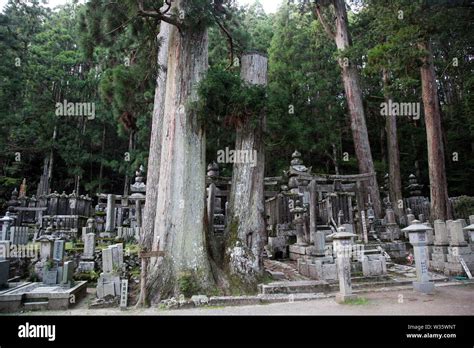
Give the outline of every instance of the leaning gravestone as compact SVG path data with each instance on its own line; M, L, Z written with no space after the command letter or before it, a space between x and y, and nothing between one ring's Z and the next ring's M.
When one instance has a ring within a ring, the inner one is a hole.
M74 265L73 261L66 261L68 262L64 262L62 276L61 284L71 287L73 281Z

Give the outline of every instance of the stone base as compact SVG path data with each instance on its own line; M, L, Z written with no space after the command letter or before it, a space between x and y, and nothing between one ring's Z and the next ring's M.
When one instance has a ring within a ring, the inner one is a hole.
M305 261L301 259L298 260L298 272L303 275L311 279L318 280L337 280L337 269L335 263L329 263L327 257L319 259Z
M354 300L358 298L357 295L353 294L345 294L338 293L335 298L335 301L340 304L343 303L344 303L350 300Z
M297 260L302 257L306 254L306 246L294 244L289 246L289 256L290 260Z
M414 290L419 292L427 294L431 294L434 293L434 283L432 282L419 282L415 281L414 283L413 281L413 286Z

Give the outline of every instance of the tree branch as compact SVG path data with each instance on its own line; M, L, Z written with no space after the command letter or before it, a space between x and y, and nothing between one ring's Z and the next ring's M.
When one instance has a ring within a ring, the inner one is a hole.
M149 17L156 18L174 26L180 28L181 24L180 22L173 18L168 16L165 16L163 12L158 11L146 10L144 8L143 0L138 0L138 15L144 17ZM165 10L165 13L168 12L169 8ZM168 2L166 3L170 6L171 6Z
M313 12L318 19L319 20L328 36L333 40L335 40L335 34L329 26L329 25L324 19L322 15L320 6L318 5L317 5L313 7Z
M219 21L216 15L214 15L215 20L221 30L227 37L228 44L229 58L230 62L228 67L225 69L229 69L233 64L233 58L234 60L233 53L233 48L234 44L233 43L233 39L230 33L226 27L221 23Z

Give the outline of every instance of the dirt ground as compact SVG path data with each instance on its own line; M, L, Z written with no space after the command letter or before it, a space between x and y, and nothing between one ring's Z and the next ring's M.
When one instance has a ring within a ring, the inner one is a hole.
M474 284L452 286L439 286L433 295L426 295L417 293L410 289L376 292L377 291L360 294L361 299L351 304L337 304L333 298L328 298L298 302L291 302L233 307L205 307L189 309L171 310L165 310L157 308L137 309L130 308L126 310L114 309L87 309L88 301L93 294L76 305L73 309L66 311L44 311L23 313L19 315L260 315L264 316L273 315L474 315Z

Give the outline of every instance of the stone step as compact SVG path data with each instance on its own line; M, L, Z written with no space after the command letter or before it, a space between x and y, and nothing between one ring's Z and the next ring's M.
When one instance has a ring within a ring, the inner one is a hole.
M302 280L300 281L288 281L274 282L267 284L259 284L260 294L280 294L303 293L318 293L331 291L330 290L329 282L317 280Z
M39 302L27 302L23 303L24 308L27 310L47 310L49 302L47 301L43 301Z

